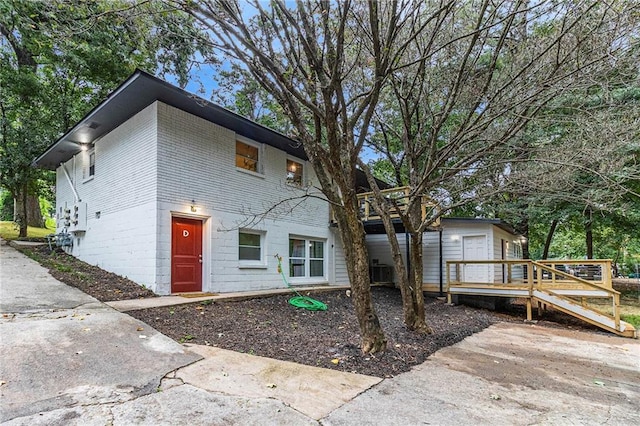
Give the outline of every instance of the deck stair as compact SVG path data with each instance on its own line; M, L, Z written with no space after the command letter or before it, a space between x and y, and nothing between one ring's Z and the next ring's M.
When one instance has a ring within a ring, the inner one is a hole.
M527 305L527 319L532 320L532 305L537 304L540 313L549 307L573 316L610 332L626 337L637 338L637 331L632 325L620 320L620 293L612 288L610 260L578 261L548 261L538 262L530 260L485 260L479 261L468 260L464 261L447 261L448 298L450 302L452 295L487 296L525 298Z

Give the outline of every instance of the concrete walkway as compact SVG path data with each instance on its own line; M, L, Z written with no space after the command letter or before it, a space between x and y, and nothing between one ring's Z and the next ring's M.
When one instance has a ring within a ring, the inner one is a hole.
M183 424L338 425L488 424L500 425L551 424L640 424L640 345L638 341L602 334L507 323L495 325L437 353L411 371L389 379L349 374L195 345L180 345L142 323L54 279L41 266L5 245L0 245L0 423L10 425L179 425Z
M165 296L142 299L136 299L106 302L107 305L121 312L125 312L142 309L180 305L190 303L196 303L209 300L216 301L229 301L250 299L260 297L266 297L281 294L292 294L291 289L275 289L241 292L232 292L194 297L194 295L184 296L177 295ZM325 291L346 290L350 288L347 286L334 285L330 286L310 286L295 289L302 294L309 292L317 293Z
M55 424L73 425L100 424L128 425L137 424L312 424L368 388L379 382L379 378L327 370L206 347L180 345L147 325L102 303L80 291L57 281L37 263L2 242L0 249L0 423L12 425ZM199 300L180 297L182 303ZM160 302L166 298L146 299Z

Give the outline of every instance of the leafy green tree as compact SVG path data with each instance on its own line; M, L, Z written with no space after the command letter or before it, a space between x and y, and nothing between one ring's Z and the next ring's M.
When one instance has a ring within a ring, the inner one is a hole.
M20 224L20 236L25 236L30 218L36 219L34 225L41 226L42 216L39 210L37 196L41 189L37 182L47 182L47 173L31 167L32 160L137 67L162 75L175 75L182 86L188 81L194 55L200 50L207 52L201 43L201 36L190 24L190 17L155 2L132 3L124 0L86 2L25 0L27 1L0 1L0 185L9 191L18 204L16 221ZM178 27L181 35L186 31L191 37L176 37ZM33 212L29 215L28 204L34 205Z

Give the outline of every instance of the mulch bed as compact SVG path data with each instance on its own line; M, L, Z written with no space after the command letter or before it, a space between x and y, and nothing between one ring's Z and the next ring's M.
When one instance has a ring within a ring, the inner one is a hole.
M363 355L360 349L359 331L351 298L343 291L316 293L313 297L327 304L328 311L309 311L293 307L288 303L289 295L282 295L238 301L205 302L127 312L177 341L211 346L309 365L382 377L391 377L425 361L429 355L495 323L505 321L522 322L525 317L524 304L510 304L505 312L495 312L461 305L449 306L442 300L426 297L425 301L427 321L435 333L427 335L410 332L404 327L400 292L396 289L376 287L372 291L375 307L388 342L385 353L374 355ZM51 252L47 246L20 249L25 253L47 267L55 278L79 289L101 301L111 301L155 297L152 292L127 279L81 261L58 250ZM597 331L598 329L559 312L548 311L539 325Z
M41 246L25 247L18 249L48 269L51 275L58 280L79 289L103 302L110 301L135 299L140 298L157 297L153 292L124 277L105 271L98 267L85 263L57 248L52 251L47 245Z
M407 331L403 324L401 298L398 290L386 288L374 288L372 292L375 306L388 341L387 350L379 355L363 355L360 349L359 329L351 299L342 291L315 294L313 297L327 304L328 311L309 311L291 306L286 295L232 302L200 303L127 312L177 341L211 346L309 365L383 377L393 376L425 361L428 356L439 349L450 345L503 319L495 313L463 306L449 306L437 299L426 298L426 313L429 324L435 332L429 336Z

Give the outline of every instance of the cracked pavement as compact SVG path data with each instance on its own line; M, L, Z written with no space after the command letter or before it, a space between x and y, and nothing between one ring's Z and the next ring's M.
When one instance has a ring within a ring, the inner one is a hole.
M0 241L0 423L6 425L156 425L206 424L217 425L352 425L475 424L514 425L549 424L640 424L640 343L608 334L508 323L497 324L435 354L409 372L383 379L322 369L203 346L179 344L146 325L51 277L45 269Z

